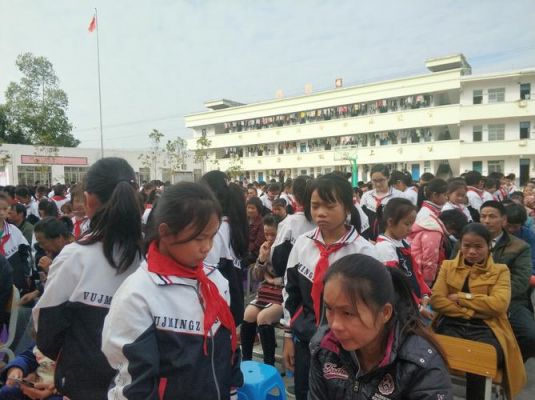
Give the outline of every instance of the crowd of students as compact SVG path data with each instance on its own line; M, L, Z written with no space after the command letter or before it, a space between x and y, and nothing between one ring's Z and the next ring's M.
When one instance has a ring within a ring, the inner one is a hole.
M529 182L521 192L514 185L514 178L495 173L483 178L476 170L446 181L426 173L416 183L408 173L374 165L369 183L352 188L345 173L336 172L313 178L305 176L265 183L231 182L222 171L209 171L199 182L168 185L154 181L139 189L134 171L123 158L103 158L91 166L83 182L68 188L58 184L50 194L46 188L4 187L0 196L0 300L2 323L7 323L6 307L13 283L22 295L20 304L33 309L34 344L4 367L0 399L180 399L235 399L243 380L239 362L252 359L255 340L259 337L264 363L275 365L276 327L283 328L283 357L286 368L293 371L296 399L453 399L453 391L444 353L432 332L489 343L497 349L499 367L503 367L508 398L513 398L526 382L524 362L535 353L535 327L530 282L535 271L534 182ZM484 379L467 375L467 399L483 399ZM244 299L245 284L257 287L254 299ZM245 281L250 268L255 282Z

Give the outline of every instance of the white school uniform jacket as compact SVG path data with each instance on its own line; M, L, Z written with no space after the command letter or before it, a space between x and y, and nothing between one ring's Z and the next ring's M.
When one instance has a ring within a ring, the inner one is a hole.
M223 217L218 231L214 237L212 248L204 261L205 265L217 268L222 275L226 278L229 284L231 298L230 302L230 306L236 325L239 325L243 319L244 308L243 287L241 268L241 260L237 258L231 245L230 230L230 225L227 217Z
M317 228L300 236L296 241L289 256L285 279L285 287L283 291L284 307L291 317L290 324L292 333L300 340L309 343L317 329L311 293L315 269L316 265L320 258L320 251L315 242L324 243L320 229ZM375 247L360 235L352 225L346 233L337 243L345 243L345 245L329 256L329 265L346 255L355 254L364 254L379 259Z
M0 253L8 260L13 272L13 284L23 293L29 290L28 279L32 274L30 260L30 245L22 233L15 225L4 222L3 233L0 239Z
M204 310L199 300L200 292L198 280L150 272L144 261L138 270L129 277L116 292L104 324L102 336L102 349L110 364L117 372L108 393L108 399L191 399L208 400L217 399L218 386L221 393L221 399L229 399L231 387L241 386L241 375L238 361L232 359L231 333L218 322L213 325L207 341L208 356L204 354ZM209 279L216 284L222 297L230 303L229 284L216 268L205 266L205 272Z
M50 268L43 295L33 310L34 323L37 333L37 346L46 356L56 361L55 385L60 392L71 399L88 400L106 398L108 387L115 374L101 350L101 338L104 321L116 291L123 281L138 268L140 259L136 260L124 273L118 275L117 270L111 267L104 255L101 242L85 245L74 242L66 246L54 260Z
M478 189L470 186L468 186L467 189L467 194L466 194L468 199L469 205L477 211L479 212L482 204L483 204L484 200L483 199L483 195L484 191Z
M448 201L442 208L442 211L453 210L453 209L461 211L467 218L468 222L473 222L473 220L469 210L464 204L458 205L456 205Z
M404 197L412 202L411 203L415 206L417 205L418 197L418 188L415 186L410 186L412 187L408 187L403 193L403 197Z
M438 217L442 211L442 207L435 204L427 200L425 200L422 204L422 206L418 212L417 215L415 223L424 220L430 216L432 215L433 216Z
M362 207L366 206L367 209L376 213L378 205L385 206L392 198L401 197L405 197L402 192L390 186L388 193L384 196L379 199L376 197L376 193L375 189L365 192L362 197L360 202L360 206Z

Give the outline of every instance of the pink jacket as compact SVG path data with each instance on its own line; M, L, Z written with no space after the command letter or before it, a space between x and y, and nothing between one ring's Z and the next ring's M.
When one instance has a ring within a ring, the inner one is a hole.
M411 246L413 261L416 268L419 268L427 285L431 287L438 273L438 269L445 258L445 249L444 242L448 234L444 225L436 216L431 215L414 224L411 233L408 238Z

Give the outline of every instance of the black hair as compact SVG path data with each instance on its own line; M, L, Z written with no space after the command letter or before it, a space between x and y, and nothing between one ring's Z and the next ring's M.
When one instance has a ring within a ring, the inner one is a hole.
M526 223L528 216L525 207L516 203L509 204L505 207L507 222L510 224L518 224L523 225Z
M25 197L31 197L31 193L28 187L23 185L20 185L15 188L15 194L16 196Z
M499 181L489 176L485 181L484 187L485 189L489 189L493 188L498 189L499 187Z
M24 205L19 203L16 203L11 205L11 209L17 213L18 214L23 214L23 220L25 219L27 215L27 211L25 206Z
M8 185L3 188L3 192L4 192L9 196L12 198L15 198L15 186L9 185Z
M306 195L306 189L309 182L311 181L311 177L305 175L301 175L294 180L292 186L292 193L297 203L304 206Z
M505 178L510 180L514 180L516 179L516 175L513 173L511 173L506 176L505 177Z
M430 329L423 324L408 280L398 268L387 268L384 264L372 257L361 254L350 254L339 259L330 266L324 278L324 286L331 280L338 277L344 293L349 299L352 305L356 307L358 303L363 303L377 315L386 304L391 304L393 308L392 318L385 325L386 334L385 339L389 337L388 333L395 329L397 324L402 336L416 335L422 337L443 355L442 349L435 339Z
M54 194L60 196L58 195L64 196L66 191L66 186L63 184L59 184L58 182L53 188Z
M59 212L57 206L55 202L47 198L44 198L39 201L38 208L38 210L43 211L45 217L57 217L59 216Z
M393 170L390 175L389 186L393 186L394 185L398 182L400 182L404 184L409 188L412 184L412 177L407 171L401 172L403 171Z
M435 178L434 174L433 174L429 172L424 172L420 177L420 181L427 182L429 182Z
M492 236L490 232L486 226L480 223L470 223L465 226L461 232L459 236L459 240L462 241L463 236L467 234L474 234L484 239L486 243L490 245L492 240Z
M184 243L193 240L205 229L213 215L217 216L218 220L221 220L222 214L221 206L211 190L207 186L195 183L185 182L181 182L174 185L167 187L153 208L147 224L147 234L145 240L146 249L153 240L159 240L159 226L163 223L167 224L172 234L176 234L182 231L187 227L193 224L196 228L193 234L181 242Z
M468 171L464 176L465 181L468 186L477 186L480 182L482 179L482 175L480 172L476 171Z
M272 227L277 228L279 223L280 223L280 218L277 216L270 214L269 214L263 217L263 225Z
M274 182L269 184L266 189L266 192L279 192L281 191L281 187L279 183Z
M501 202L494 200L490 200L485 202L481 205L480 210L482 210L487 207L493 208L499 211L499 212L502 217L506 215L506 211L504 206Z
M316 191L322 200L331 203L339 202L344 205L345 210L351 214L351 223L360 234L361 232L361 221L359 212L353 204L353 191L350 183L343 177L335 173L329 173L311 181L307 188L304 206L305 217L310 221L312 221L311 210L311 197L314 191Z
M65 217L58 218L52 217L46 217L37 223L34 228L34 233L41 233L48 239L56 239L60 237L67 238L72 237L73 225L71 218Z
M49 194L47 193L48 191L47 187L40 185L39 187L38 185L35 192L38 193L40 193Z
M510 192L509 196L511 199L516 198L520 198L523 202L524 198L524 193L520 191L515 191L511 193Z
M499 181L504 177L504 174L500 172L492 172L488 174L487 178L491 178L496 180Z
M392 198L386 205L383 210L382 217L384 226L386 227L389 219L391 219L394 225L399 224L400 220L404 218L412 212L417 210L416 208L410 200L403 198Z
M370 177L375 173L380 173L384 175L387 179L390 177L390 171L388 167L384 164L376 164L371 168Z
M262 201L257 197L253 197L246 201L246 206L252 205L252 206L256 207L257 210L259 215L262 215L263 211L263 206L264 208Z
M248 227L245 202L241 188L237 185L233 183L227 183L228 179L227 175L220 171L215 170L207 173L201 178L201 183L206 185L211 189L221 206L223 216L227 216L230 229L230 240L231 246L235 254L239 259L246 255L248 248Z
M79 243L84 244L90 244L102 241L104 255L111 267L117 269L117 275L125 272L142 253L142 230L141 219L142 209L140 205L135 172L125 159L113 157L101 158L91 166L85 177L84 191L97 197L102 205L91 218L89 231Z
M448 210L441 212L438 218L442 221L450 233L454 232L458 234L468 224L468 220L465 214L461 211L457 209L451 209L453 210Z
M447 185L447 193L450 194L456 191L461 188L465 188L466 190L466 182L461 178L456 178L449 180L449 181Z
M447 193L448 189L448 183L444 180L440 178L435 178L430 181L422 185L419 189L418 194L417 207L421 208L424 200L429 200L432 194L436 193L440 194L443 193Z
M288 204L284 198L278 198L272 202L272 207L281 207L286 208Z
M293 184L293 180L290 178L288 178L284 183L283 188L286 189L291 189Z

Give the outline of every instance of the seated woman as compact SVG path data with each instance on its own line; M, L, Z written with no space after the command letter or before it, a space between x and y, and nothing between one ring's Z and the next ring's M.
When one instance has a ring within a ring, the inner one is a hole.
M419 313L408 282L398 268L388 268L374 258L360 254L354 254L343 257L331 265L325 276L323 297L328 325L320 328L313 338L310 346L312 351L309 400L376 399L445 399L453 399L452 384L439 347L428 330L420 320Z
M499 368L504 365L508 397L513 398L525 384L526 378L522 357L507 316L511 293L510 272L505 264L495 264L490 253L491 234L483 224L473 223L466 226L460 236L460 250L455 259L444 261L432 291L431 304L433 308L439 315L434 321L435 331L441 334L448 335L490 344L496 348ZM467 373L466 398L472 400L483 399L485 378Z

